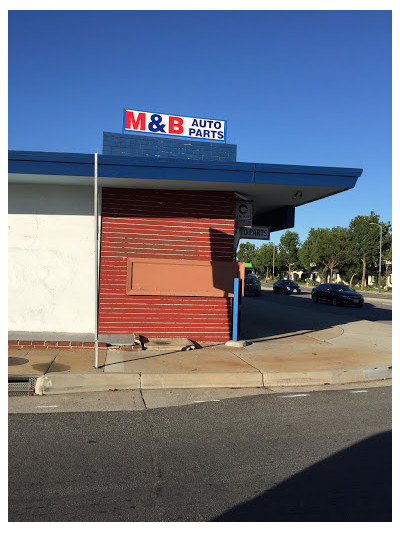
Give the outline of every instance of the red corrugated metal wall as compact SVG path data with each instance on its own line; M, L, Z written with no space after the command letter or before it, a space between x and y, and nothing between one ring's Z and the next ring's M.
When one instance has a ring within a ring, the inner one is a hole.
M210 261L233 261L235 197L233 192L148 190L104 188L102 192L102 213L99 306L99 333L137 333L149 337L182 337L197 341L228 341L231 336L232 299L219 297L127 296L126 291L127 257L190 259Z

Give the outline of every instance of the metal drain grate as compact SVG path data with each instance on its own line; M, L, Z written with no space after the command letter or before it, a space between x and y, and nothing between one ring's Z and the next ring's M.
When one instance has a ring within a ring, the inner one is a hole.
M28 378L24 380L9 380L8 385L8 396L13 396L28 395L34 393L35 389L36 381L37 378Z

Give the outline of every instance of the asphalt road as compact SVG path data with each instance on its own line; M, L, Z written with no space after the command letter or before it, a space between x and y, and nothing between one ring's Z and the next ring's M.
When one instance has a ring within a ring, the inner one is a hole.
M277 335L291 334L296 331L326 329L352 322L368 321L392 326L392 301L373 298L366 300L362 308L335 306L323 303L315 304L311 298L311 292L287 295L273 293L272 288L263 287L260 297L246 297L242 299L243 318L241 322L241 338L252 339Z
M377 292L371 295L365 292L363 294L365 302L363 307L359 310L361 311L360 315L368 319L368 317L379 320L381 315L375 313L380 310L387 310L391 311L392 307L392 298L384 293L380 298ZM294 300L304 300L314 305L319 305L330 308L334 311L341 311L346 310L347 312L358 308L340 306L336 307L326 303L313 304L311 297L311 293L312 287L305 287L301 286L301 294L295 293L287 297L290 299L292 295ZM262 287L264 296L268 294L278 297L285 297L288 295L274 294L272 289L272 285L264 284L263 282Z
M19 414L11 414L9 420L9 521L139 521L144 522L179 521L319 521L338 522L391 521L391 386L322 392L262 394L165 408L138 410L125 404L122 411Z

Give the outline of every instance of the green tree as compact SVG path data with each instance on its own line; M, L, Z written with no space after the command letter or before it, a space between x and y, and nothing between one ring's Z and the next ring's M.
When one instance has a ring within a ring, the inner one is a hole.
M388 232L384 239L383 237L382 250L382 260L385 264L385 282L386 290L388 287L389 277L392 272L392 234Z
M350 221L349 227L351 239L353 244L354 256L362 264L361 290L365 288L365 284L367 267L375 267L379 261L379 251L380 233L379 224L382 224L382 243L386 239L391 227L391 223L380 223L380 216L371 211L369 216L357 216Z
M298 255L300 266L306 270L308 270L313 267L317 267L316 260L316 254L314 250L315 246L316 238L316 231L314 228L310 228L307 238L302 244L301 248L299 250Z
M273 266L274 260L276 265L278 262L276 246L274 243L269 242L269 243L261 245L256 251L253 263L254 268L261 273L267 278L269 278L271 274ZM274 257L273 248L275 245L275 258Z
M330 276L331 283L333 279L333 270L341 265L346 264L351 258L351 241L349 237L349 233L347 228L337 226L330 229L326 228L322 229L319 236L320 258L320 262L329 270Z
M256 248L255 244L249 243L250 242L240 243L239 249L236 255L237 255L237 260L240 262L249 263L253 263L256 253Z
M332 228L311 228L308 235L299 252L299 258L301 263L306 269L315 266L318 270L324 282L326 281L329 273L331 282L333 278L333 270L351 261L352 255L352 242L350 238L348 229L339 226Z
M339 266L339 274L342 279L351 287L355 284L361 282L362 274L362 267L361 263L356 260L352 259L348 262Z
M326 281L327 273L327 267L322 264L320 260L318 246L318 238L320 230L319 228L315 229L314 228L310 228L307 238L302 244L301 248L299 250L298 254L300 266L306 270L317 269L318 273L324 283Z
M300 242L298 233L288 230L281 236L279 247L280 261L282 265L286 265L288 269L288 276L290 280L292 276L292 271L299 266L299 259L298 254L300 247Z

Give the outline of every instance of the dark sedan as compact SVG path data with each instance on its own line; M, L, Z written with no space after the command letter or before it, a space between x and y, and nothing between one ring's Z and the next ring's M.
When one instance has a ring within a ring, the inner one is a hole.
M356 292L347 285L342 284L324 283L312 289L312 299L314 303L323 302L331 303L333 305L346 305L362 307L364 303L364 299L362 295Z
M294 292L295 291L298 293L302 292L299 286L299 285L294 282L295 281L285 279L281 279L281 280L276 281L273 286L273 292L276 293L290 294Z

